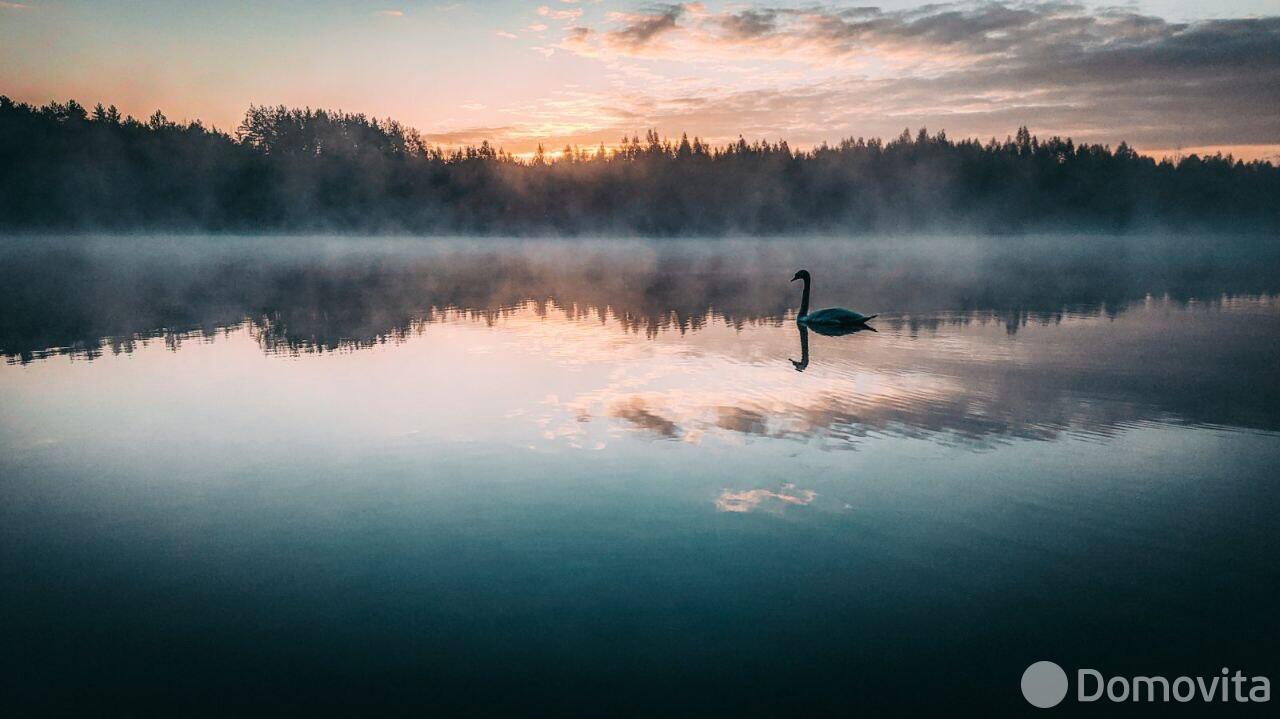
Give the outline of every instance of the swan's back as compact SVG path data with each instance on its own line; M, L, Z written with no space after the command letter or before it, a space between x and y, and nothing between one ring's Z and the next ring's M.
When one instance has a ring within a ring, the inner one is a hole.
M843 308L828 308L814 311L798 319L808 324L861 324L877 316L875 315L868 316L857 312Z

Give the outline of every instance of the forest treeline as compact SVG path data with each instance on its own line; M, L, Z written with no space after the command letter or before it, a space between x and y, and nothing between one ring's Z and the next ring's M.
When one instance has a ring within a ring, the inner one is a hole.
M665 139L654 133L624 139L616 148L573 148L521 160L489 144L446 151L429 144L419 132L396 122L336 111L251 106L235 133L169 121L159 110L145 121L123 116L113 107L87 108L73 101L36 107L0 96L0 227L11 231L191 229L237 232L322 230L426 233L694 235L953 230L998 233L1026 231L1184 229L1263 231L1280 230L1280 169L1268 162L1244 162L1222 155L1155 161L1122 144L1115 148L1054 137L1041 140L1024 128L1004 141L955 140L920 129L887 141L857 138L798 152L782 141L710 146L696 138Z

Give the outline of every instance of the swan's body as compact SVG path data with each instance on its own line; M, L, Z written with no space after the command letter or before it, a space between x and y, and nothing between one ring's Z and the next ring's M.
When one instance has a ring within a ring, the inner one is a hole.
M791 281L803 280L803 290L801 306L796 318L798 323L808 326L820 332L825 328L844 328L859 327L879 315L864 315L858 312L843 308L830 308L817 310L810 312L809 307L811 284L811 276L807 270L799 270Z
M797 321L812 325L847 325L862 324L878 315L872 315L868 316L845 308L828 308L814 311L805 315L798 316Z

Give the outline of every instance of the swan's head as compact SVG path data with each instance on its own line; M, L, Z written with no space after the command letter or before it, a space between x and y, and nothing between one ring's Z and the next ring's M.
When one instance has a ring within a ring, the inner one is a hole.
M801 269L797 271L791 281L801 280L810 281L810 273L806 270Z

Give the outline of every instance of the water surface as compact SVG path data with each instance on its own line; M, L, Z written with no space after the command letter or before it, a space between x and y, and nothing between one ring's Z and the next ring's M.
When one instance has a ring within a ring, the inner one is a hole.
M946 238L865 241L529 242L300 238L8 238L0 254L5 301L0 317L0 600L6 704L45 707L400 708L559 713L799 714L975 705L1018 712L1020 672L1039 658L1113 674L1214 675L1222 665L1277 677L1275 469L1280 458L1280 291L1272 242L1228 239ZM833 338L799 331L794 321L797 267L815 273L815 303L881 313L874 331Z

